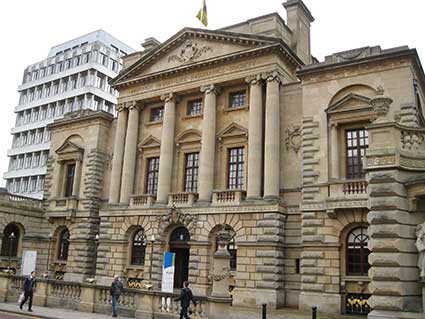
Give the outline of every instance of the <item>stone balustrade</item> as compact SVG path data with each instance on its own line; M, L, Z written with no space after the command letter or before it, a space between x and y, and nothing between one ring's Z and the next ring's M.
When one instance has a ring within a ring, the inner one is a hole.
M152 207L155 202L155 200L156 196L152 194L144 194L140 195L132 195L130 198L130 207L148 208Z
M246 192L243 190L236 189L232 190L214 190L213 193L212 205L215 206L238 205L243 201L246 199L245 198Z
M367 189L368 183L364 180L343 180L341 181L332 182L329 186L329 197L333 198L344 197L344 198L351 197L363 197L367 196Z
M198 198L198 194L197 193L189 192L183 192L179 193L170 193L168 197L168 206L170 207L174 205L176 207L192 207Z
M3 201L11 203L22 204L24 205L38 208L42 208L43 203L42 200L35 199L23 196L7 193L0 193L0 201Z

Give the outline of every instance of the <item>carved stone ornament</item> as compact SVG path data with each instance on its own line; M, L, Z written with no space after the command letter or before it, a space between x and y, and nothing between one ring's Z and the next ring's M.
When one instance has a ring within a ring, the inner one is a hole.
M425 280L425 223L421 224L419 224L416 229L416 235L417 239L415 245L418 251L418 267L420 270L420 276L421 280Z
M165 214L157 216L157 221L159 225L159 229L162 234L170 225L179 224L185 225L189 231L191 235L194 233L194 229L197 223L198 217L199 216L188 214L183 213L176 209L174 205Z
M178 55L173 55L168 58L168 62L173 62L188 63L193 61L201 57L204 53L210 52L214 49L208 46L205 46L198 48L198 44L189 39L185 43L183 47Z
M370 104L375 112L377 116L376 120L373 122L376 123L386 122L388 121L387 117L386 117L391 105L393 101L390 97L384 95L384 90L382 86L377 87L377 95L370 100Z
M215 273L211 274L208 276L209 282L216 281L221 281L227 278L232 278L233 276L230 270L230 268L225 268L227 269L223 269L222 272L218 273Z
M295 153L299 153L298 152L301 147L302 141L301 131L301 127L299 126L294 126L287 128L285 134L286 134L285 141L286 148L288 151L292 149Z

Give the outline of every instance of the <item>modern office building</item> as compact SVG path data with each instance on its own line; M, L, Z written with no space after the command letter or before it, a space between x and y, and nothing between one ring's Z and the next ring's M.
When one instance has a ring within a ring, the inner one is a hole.
M46 171L46 162L50 146L50 131L45 127L55 119L60 118L66 113L83 109L102 110L114 114L117 101L117 91L109 86L108 81L116 76L122 67L122 56L135 52L132 48L102 30L98 30L91 33L52 47L46 59L31 65L25 69L22 83L18 88L20 95L19 102L14 110L16 114L16 122L11 131L13 138L12 146L7 155L10 157L9 169L4 175L9 192L36 198L42 198L42 193Z

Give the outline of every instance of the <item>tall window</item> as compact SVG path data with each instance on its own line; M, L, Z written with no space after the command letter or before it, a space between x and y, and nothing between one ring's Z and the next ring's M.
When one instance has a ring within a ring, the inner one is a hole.
M233 148L229 149L228 172L228 189L243 189L244 185L243 180L244 182L244 150L243 146L238 148Z
M134 265L144 265L145 257L145 253L146 247L144 231L145 230L141 229L135 233L133 239L132 243L131 256L131 264Z
M156 194L157 192L158 184L159 164L159 157L148 158L148 166L146 184L146 193L151 194Z
M202 112L202 98L198 99L192 100L188 102L187 115L189 116L193 116L200 115Z
M368 147L368 133L366 129L362 128L358 128L356 129L351 129L346 131L346 176L348 179L363 178L365 175L362 165L362 158L365 156L366 150Z
M66 172L65 189L64 196L67 197L71 197L73 188L75 173L75 163L71 163L73 164L68 164L66 167Z
M367 276L368 274L369 267L368 258L369 253L368 244L369 238L367 234L367 228L363 227L358 227L360 228L356 228L349 233L347 237L346 250L346 275Z
M185 184L184 191L187 192L197 192L198 188L198 179L199 157L199 153L190 153L185 155Z
M241 91L230 93L229 98L229 108L233 108L242 107L246 105L246 92L247 91L243 90Z
M150 114L150 120L151 122L162 121L163 117L163 111L164 111L163 107L155 107L157 108L152 108Z
M18 252L18 245L19 241L20 233L18 226L14 224L8 224L5 228L3 234L1 250L1 255L3 256L7 256L16 257Z
M66 261L68 259L69 241L69 233L68 229L63 229L59 235L58 257L58 260Z

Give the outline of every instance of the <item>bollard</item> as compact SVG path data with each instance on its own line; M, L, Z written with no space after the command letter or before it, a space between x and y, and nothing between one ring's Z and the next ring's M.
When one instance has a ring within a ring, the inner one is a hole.
M318 307L314 306L312 308L312 319L317 319L317 308Z
M266 319L267 315L267 304L265 303L263 304L262 305L262 319Z

